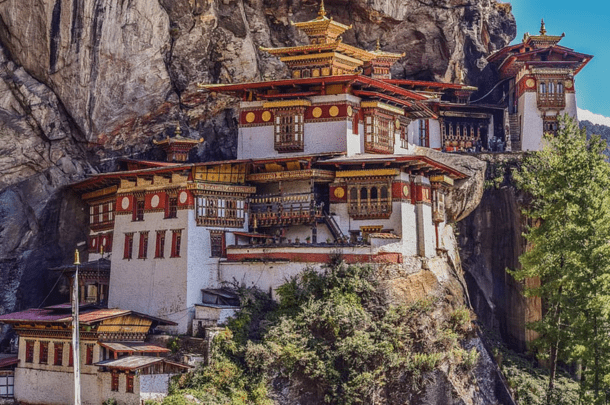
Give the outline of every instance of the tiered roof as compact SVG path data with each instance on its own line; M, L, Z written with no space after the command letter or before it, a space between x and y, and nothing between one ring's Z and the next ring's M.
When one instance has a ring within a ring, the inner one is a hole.
M577 52L572 49L559 45L560 40L566 35L564 34L557 36L547 35L547 33L544 21L542 21L540 35L535 35L525 34L522 43L503 48L488 57L488 61L497 65L502 78L514 77L525 67L567 68L572 71L575 76L594 56Z

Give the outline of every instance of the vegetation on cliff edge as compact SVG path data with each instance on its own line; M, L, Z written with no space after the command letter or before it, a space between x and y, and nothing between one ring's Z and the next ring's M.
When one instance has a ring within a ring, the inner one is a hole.
M242 309L238 316L230 321L229 328L214 340L215 348L211 364L181 379L163 404L183 404L199 401L208 404L267 404L281 396L297 396L300 403L352 404L375 403L400 404L411 403L422 394L424 375L444 365L466 375L478 360L478 352L464 350L459 342L472 332L470 313L466 308L451 308L435 300L393 306L387 305L376 281L374 268L364 266L351 266L335 262L322 273L308 268L278 289L279 303L274 302L265 294L256 290L242 290ZM431 316L441 306L441 316Z

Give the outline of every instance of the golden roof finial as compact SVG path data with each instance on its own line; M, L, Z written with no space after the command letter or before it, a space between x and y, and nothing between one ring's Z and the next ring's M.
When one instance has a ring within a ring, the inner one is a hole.
M182 132L181 129L180 124L178 123L175 130L175 134L176 136L180 136Z
M381 51L380 40L381 39L377 38L376 46L376 50L377 52Z
M321 0L319 12L318 13L319 17L323 18L327 15L326 14L324 3L324 0Z
M541 20L541 25L540 34L543 36L547 34L547 29L546 31L544 19Z

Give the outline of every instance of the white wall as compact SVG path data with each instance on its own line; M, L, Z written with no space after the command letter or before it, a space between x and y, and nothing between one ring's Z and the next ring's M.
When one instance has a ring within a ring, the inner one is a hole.
M188 215L194 210L178 210L176 218L165 219L163 212L144 213L144 221L132 221L132 215L117 215L115 221L114 242L113 247L116 253L112 256L108 307L132 310L178 322L180 326L172 329L186 332L188 327L187 310L187 260L189 249ZM147 259L138 259L139 230L149 230ZM180 257L170 258L172 243L172 229L182 229L181 238ZM166 229L164 258L155 258L156 231ZM134 232L133 252L132 259L123 259L123 251L125 232Z

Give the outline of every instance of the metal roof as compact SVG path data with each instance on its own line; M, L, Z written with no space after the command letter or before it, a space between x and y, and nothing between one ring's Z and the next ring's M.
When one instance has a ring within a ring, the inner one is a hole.
M164 358L144 356L127 356L119 359L111 359L96 363L94 365L111 369L124 370L128 370L132 371L153 365L161 362L186 369L192 368L190 366L180 363L170 361Z
M0 358L0 369L18 364L19 360L17 355L13 355L15 356L4 357L6 358Z
M72 323L72 315L66 311L69 307L67 303L62 305L46 308L34 308L23 311L0 315L0 323L22 323L26 322L45 323ZM85 308L79 315L79 321L86 325L97 323L107 319L128 315L130 314L155 321L165 325L174 325L176 323L159 318L129 310L116 309L93 309Z
M171 351L163 347L145 343L137 342L101 342L100 345L109 349L116 352L131 352L154 353L166 353Z

